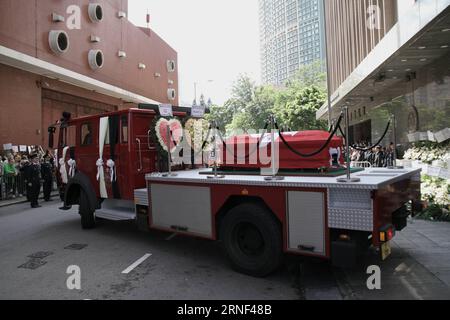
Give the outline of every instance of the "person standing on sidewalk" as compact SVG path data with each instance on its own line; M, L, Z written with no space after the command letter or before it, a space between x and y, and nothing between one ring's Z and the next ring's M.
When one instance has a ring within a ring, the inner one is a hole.
M49 155L48 153L44 156L43 160L45 161L41 164L41 174L43 181L43 186L44 200L47 202L51 201L51 195L53 179L53 169L54 171L53 165L50 160L51 160Z
M24 171L27 184L27 190L31 204L31 208L37 208L41 207L38 202L38 199L41 187L41 169L39 163L38 155L36 154L30 155L31 163Z
M16 167L15 164L14 159L11 154L8 158L8 161L5 165L4 163L3 174L6 181L5 186L6 184L6 197L8 198L9 194L12 198L15 198L16 188L15 180L17 175Z
M3 182L4 184L3 177L3 171L4 163L5 159L1 156L0 157L0 200L3 200Z
M30 202L29 193L30 191L28 185L26 174L27 168L31 165L29 159L28 161L28 157L24 156L22 165L21 166L20 171L25 189L25 193L27 201Z

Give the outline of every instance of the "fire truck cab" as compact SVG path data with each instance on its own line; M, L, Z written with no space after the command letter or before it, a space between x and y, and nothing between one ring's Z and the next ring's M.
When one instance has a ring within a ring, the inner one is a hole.
M292 169L279 180L269 180L256 173L227 171L221 179L211 177L212 171L204 167L187 170L182 167L173 175L162 175L168 168L157 152L157 142L152 136L155 120L159 115L157 105L146 109L134 109L74 119L66 113L59 124L58 141L58 180L65 209L78 204L82 227L86 229L94 228L96 219L134 220L140 230L156 229L183 235L221 241L233 267L240 272L256 276L265 276L279 268L285 254L303 255L329 260L336 266L353 266L361 254L370 246L377 248L383 260L390 255L390 241L396 233L406 227L407 218L417 208L420 201L420 169L397 169L393 170L371 168L356 170L354 175L360 178L358 182L342 184L337 179L344 171L310 173ZM189 109L175 108L173 113L180 118L189 117ZM57 126L49 128L50 139L58 130ZM324 149L322 155L331 155L331 150ZM340 142L330 136L329 141ZM289 134L290 140L297 135Z

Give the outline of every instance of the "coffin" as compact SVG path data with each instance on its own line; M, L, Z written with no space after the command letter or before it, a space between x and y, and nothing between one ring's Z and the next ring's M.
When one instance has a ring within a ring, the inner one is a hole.
M268 133L263 136L257 151L258 142L261 138L261 134L243 135L233 136L225 141L226 147L221 145L218 162L222 168L250 169L265 168L271 167L270 159L272 150L271 141L271 134ZM283 142L278 133L275 136L275 142L278 146L279 150L279 169L317 169L338 167L344 163L343 152L343 138L336 136L333 137L329 145L322 151L318 154L310 157L301 157L290 150ZM300 132L290 132L282 133L285 141L295 150L306 155L316 152L325 144L329 137L330 133L323 131L302 131Z

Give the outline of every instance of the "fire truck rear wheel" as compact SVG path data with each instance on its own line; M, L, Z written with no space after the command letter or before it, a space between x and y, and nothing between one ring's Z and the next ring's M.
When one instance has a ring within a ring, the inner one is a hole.
M79 207L79 213L81 217L81 224L83 229L93 229L95 226L95 218L94 213L90 208L88 200L88 197L85 191L81 190L80 192Z
M231 262L234 269L242 273L257 277L264 277L275 271L281 264L283 258L282 247L282 240L281 227L271 212L262 206L254 203L245 203L235 207L228 212L221 223L220 234L225 250Z

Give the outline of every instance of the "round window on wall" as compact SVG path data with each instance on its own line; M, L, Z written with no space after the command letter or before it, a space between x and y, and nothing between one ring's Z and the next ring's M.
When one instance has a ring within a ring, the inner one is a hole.
M96 70L102 68L104 64L104 56L102 51L100 50L90 50L88 54L88 58L89 66L92 68L90 69Z
M176 90L174 89L168 89L168 99L173 101L174 99L175 101L176 95Z
M168 60L167 63L167 68L168 72L174 72L176 68L176 65L174 60Z
M99 22L102 21L103 17L103 9L101 5L97 3L90 3L88 7L88 13L91 20L91 21L95 22Z
M51 49L54 53L61 54L66 52L69 48L69 38L66 32L61 30L54 30L49 32L49 45Z

